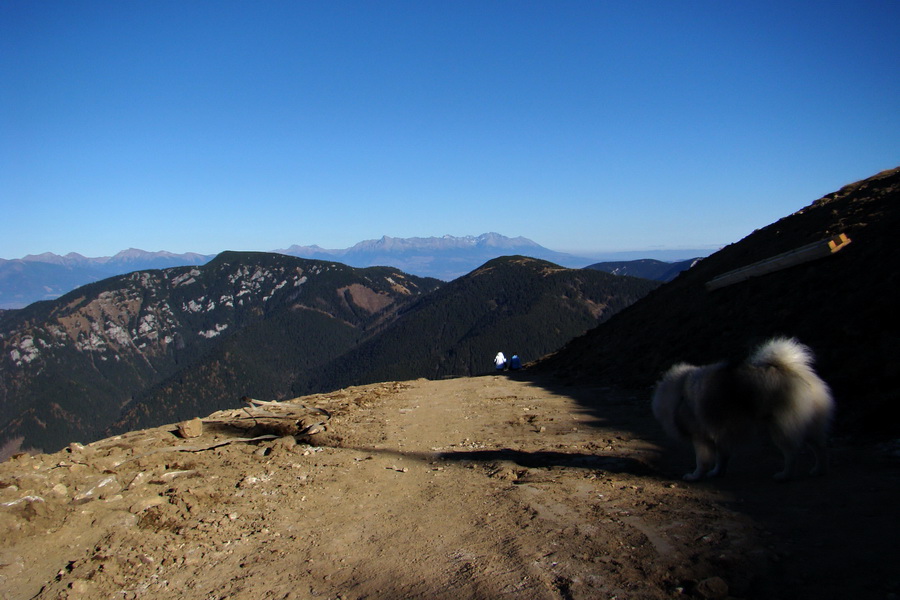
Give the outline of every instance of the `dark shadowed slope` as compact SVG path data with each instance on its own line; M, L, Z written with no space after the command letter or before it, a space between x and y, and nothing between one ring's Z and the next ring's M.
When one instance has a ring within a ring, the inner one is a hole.
M622 386L641 387L651 386L663 370L680 360L701 363L744 354L750 346L772 335L796 336L815 350L820 371L833 387L839 404L837 429L897 432L900 421L900 355L896 350L900 337L900 244L896 243L900 225L900 167L847 186L717 252L602 325L575 340L540 364L539 369L551 370L570 380L594 379ZM849 246L831 256L709 292L704 284L723 273L842 233L852 238Z

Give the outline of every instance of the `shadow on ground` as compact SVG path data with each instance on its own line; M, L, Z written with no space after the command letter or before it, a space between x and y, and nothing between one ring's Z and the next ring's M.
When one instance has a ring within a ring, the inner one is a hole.
M900 519L896 519L896 502L900 495L900 441L889 444L847 438L831 440L830 474L820 477L802 476L788 483L776 483L771 476L781 468L781 455L769 440L755 440L736 452L728 476L687 485L699 491L707 491L719 498L724 509L746 514L770 536L771 547L781 558L785 597L813 600L853 598L894 599L900 597L900 579L895 566L900 563ZM650 458L649 466L640 475L678 480L694 467L691 448L666 439L650 410L651 390L630 391L563 384L549 376L517 372L508 376L540 386L553 393L568 396L596 420L596 427L617 429L659 445L661 451ZM810 456L804 456L805 464L813 464Z
M480 450L445 452L437 453L436 458L443 461L466 463L477 462L485 463L498 462L510 462L525 468L543 468L562 467L579 468L614 473L628 473L636 475L648 475L652 473L643 462L625 457L612 457L581 453L568 453L548 451L527 452L508 449L498 450Z

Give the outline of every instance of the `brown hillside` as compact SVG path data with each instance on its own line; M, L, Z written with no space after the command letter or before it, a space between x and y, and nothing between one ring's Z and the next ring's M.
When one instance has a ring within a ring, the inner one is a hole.
M742 355L754 344L772 335L795 336L814 349L820 374L833 386L839 407L837 429L844 432L896 432L900 402L900 355L896 351L900 330L898 311L900 292L900 239L900 167L845 187L715 253L608 322L577 339L541 363L540 369L554 371L568 380L596 380L626 387L650 387L665 368L680 360L701 363ZM834 255L709 292L704 284L720 274L843 233L851 238L851 244Z

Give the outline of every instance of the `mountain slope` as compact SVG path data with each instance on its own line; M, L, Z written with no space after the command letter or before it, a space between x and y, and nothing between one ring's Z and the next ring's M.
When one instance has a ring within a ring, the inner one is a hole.
M203 267L182 267L157 271L142 271L84 286L55 301L34 304L3 319L0 334L0 406L4 418L0 425L0 440L22 439L23 444L53 450L74 439L93 440L122 415L122 410L144 391L197 364L227 340L249 328L241 340L251 339L256 331L260 347L282 329L292 331L306 342L293 347L304 354L295 360L314 365L350 348L364 331L391 316L398 308L439 285L438 281L407 276L392 269L354 269L338 263L306 260L274 254L225 252ZM237 395L219 399L220 405L234 404Z
M682 272L694 266L701 258L693 258L688 260L673 262L666 262L653 259L643 259L628 261L614 261L595 263L584 268L598 270L617 275L624 275L666 282L670 281L676 277Z
M309 381L298 381L293 391L300 393L343 385L422 377L434 378L481 374L493 370L492 359L499 350L510 356L515 353L524 361L533 360L556 349L572 338L636 301L658 286L656 282L579 269L566 269L545 261L519 256L496 258L469 274L447 284L410 307L392 326L322 369Z
M110 432L118 432L188 418L234 404L243 395L259 398L282 398L312 391L328 391L359 383L392 379L435 378L482 373L492 368L492 356L500 349L517 352L525 359L541 356L641 297L658 285L654 282L589 271L567 269L526 257L509 257L493 260L474 272L421 297L414 303L403 305L391 319L372 325L364 332L315 321L316 312L307 316L301 332L294 324L295 317L289 314L259 322L236 333L188 370L181 371L139 395Z
M439 286L438 280L416 278L386 267L356 269L333 262L332 267L341 268L340 277L324 283L314 301L297 302L265 319L250 324L223 341L196 363L141 391L109 431L116 432L157 425L162 422L180 420L239 404L241 396L284 398L297 378L307 377L329 361L347 352L366 336L390 324L396 317L397 311Z
M604 324L572 342L540 366L572 379L593 378L629 387L651 386L662 371L679 360L700 363L744 355L751 345L774 335L796 336L815 350L820 372L834 389L839 407L837 427L844 430L867 429L898 433L900 418L900 360L895 349L900 338L900 271L900 247L895 240L900 226L900 167L849 185L715 253ZM718 275L841 233L853 240L845 249L828 257L708 292L705 284Z

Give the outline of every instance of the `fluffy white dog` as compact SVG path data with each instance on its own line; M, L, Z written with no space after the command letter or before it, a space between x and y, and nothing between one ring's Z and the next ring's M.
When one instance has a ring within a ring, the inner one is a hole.
M732 445L761 427L767 430L784 455L784 469L775 475L776 480L787 480L796 476L798 455L806 443L813 449L816 461L811 474L822 474L827 470L826 439L834 407L830 388L812 369L813 355L809 348L794 339L776 338L764 343L745 361L734 363L724 362L703 366L695 366L683 363L673 366L657 384L652 403L653 414L673 438L692 441L695 450L696 469L683 477L690 481L725 474Z

